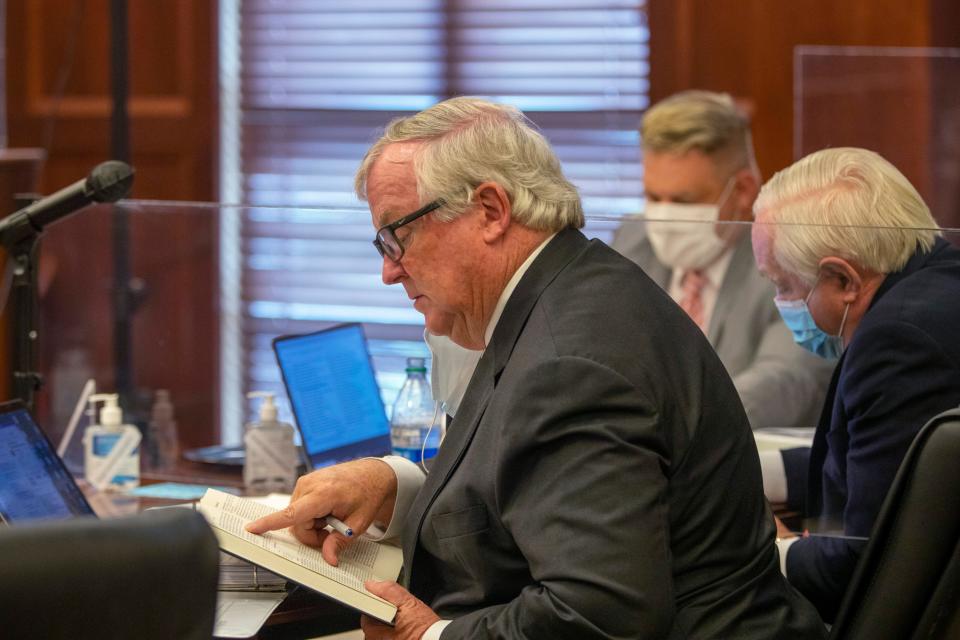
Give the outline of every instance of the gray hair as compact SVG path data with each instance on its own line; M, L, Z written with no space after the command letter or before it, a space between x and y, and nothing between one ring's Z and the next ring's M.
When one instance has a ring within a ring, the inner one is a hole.
M581 228L584 224L584 216L578 191L564 176L559 162L548 142L518 109L472 97L461 97L447 100L412 116L395 119L388 124L383 135L367 152L356 174L355 189L359 198L365 201L368 173L387 145L399 142L423 142L414 155L414 170L421 202L443 197L445 205L436 216L442 220L451 220L464 212L472 202L474 189L483 182L492 181L501 185L510 198L513 219L530 228L542 231L557 231L569 227Z
M883 274L899 271L918 249L930 251L940 231L928 208L917 191L900 171L875 152L858 148L832 148L813 153L774 175L762 188L753 210L763 218L759 223L773 223L774 256L781 267L811 285L817 280L820 260L828 256L840 257Z
M690 90L675 94L657 103L647 111L642 118L640 132L644 152L683 154L691 150L697 150L713 158L716 163L732 170L748 168L759 175L755 159L748 118L738 109L729 94L698 90Z

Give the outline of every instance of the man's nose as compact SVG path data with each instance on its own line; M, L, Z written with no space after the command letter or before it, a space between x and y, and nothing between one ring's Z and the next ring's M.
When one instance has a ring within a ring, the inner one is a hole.
M405 274L401 263L393 260L387 256L383 256L382 275L382 280L385 284L389 285L398 283Z

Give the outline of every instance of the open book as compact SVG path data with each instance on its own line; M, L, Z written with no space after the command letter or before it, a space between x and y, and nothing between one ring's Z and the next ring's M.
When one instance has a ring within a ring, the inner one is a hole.
M270 507L209 488L198 507L215 531L221 549L387 623L391 623L396 613L396 607L366 590L363 585L365 580L396 580L402 566L402 553L400 549L389 544L370 541L361 537L340 554L338 566L331 566L322 558L319 549L307 546L298 541L286 530L270 532L261 536L250 534L244 528L246 524L274 511Z

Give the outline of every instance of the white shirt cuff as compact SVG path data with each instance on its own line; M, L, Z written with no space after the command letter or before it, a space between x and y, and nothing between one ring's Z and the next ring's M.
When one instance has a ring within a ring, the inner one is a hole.
M779 552L780 564L780 569L782 574L787 578L787 571L786 566L788 550L793 544L801 539L800 537L793 537L789 538L779 538L775 541Z
M425 479L425 475L418 465L411 461L399 456L385 456L381 458L373 458L382 461L389 465L396 475L398 485L394 509L389 524L384 532L377 535L373 530L368 530L367 537L373 540L384 540L398 537L407 514L417 494Z
M421 638L421 640L440 640L443 629L453 621L449 620L439 620L429 627L424 633Z
M768 501L772 503L785 503L787 499L787 483L782 454L779 450L766 450L759 452L764 493Z

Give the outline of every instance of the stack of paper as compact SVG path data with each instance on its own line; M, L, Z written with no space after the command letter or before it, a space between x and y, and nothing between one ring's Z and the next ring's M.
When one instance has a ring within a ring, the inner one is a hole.
M286 579L262 568L228 554L221 552L220 557L220 568L218 589L224 591L282 591L286 589L287 583Z

